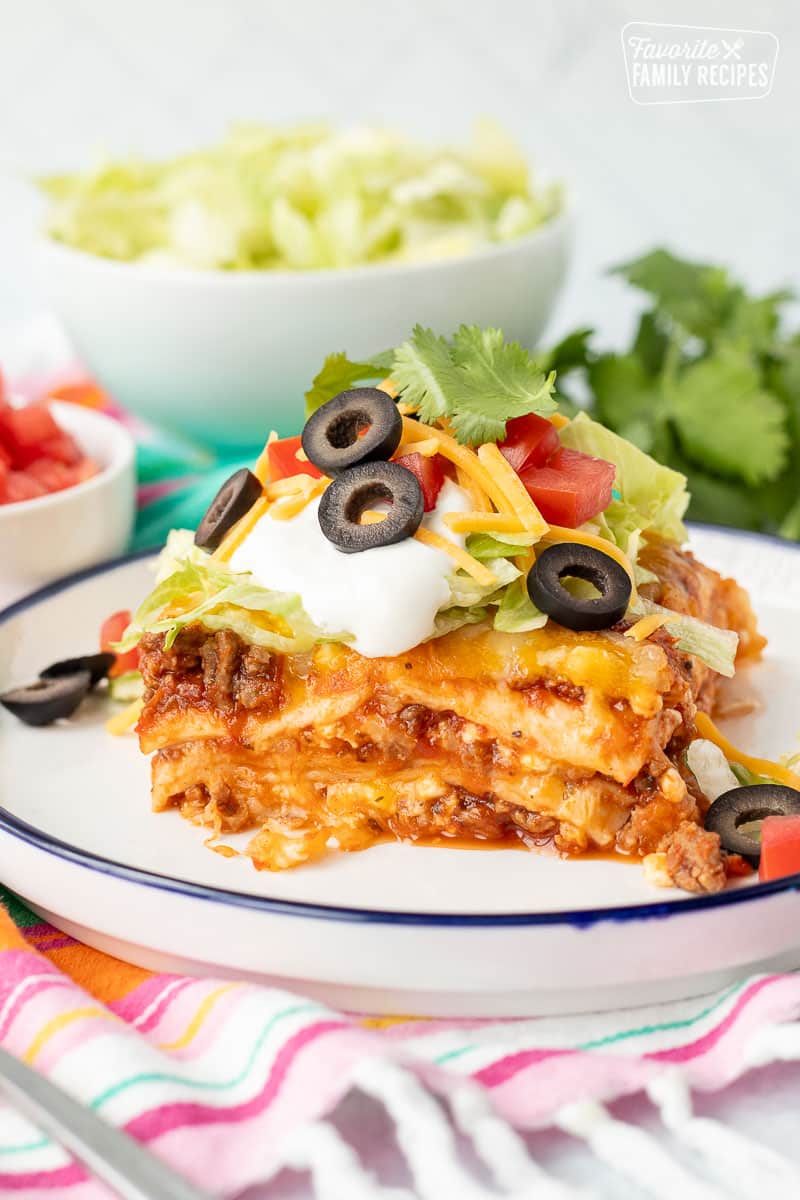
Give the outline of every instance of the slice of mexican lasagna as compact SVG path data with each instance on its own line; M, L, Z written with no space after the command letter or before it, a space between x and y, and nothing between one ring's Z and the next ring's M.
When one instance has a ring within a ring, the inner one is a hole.
M398 361L392 373L397 387L350 389L317 407L299 439L270 440L254 471L238 471L218 494L195 535L173 533L162 557L156 589L137 613L123 645L140 644L145 697L137 726L142 750L152 756L153 807L174 809L217 834L251 832L247 852L258 868L281 869L385 839L483 842L567 855L603 850L645 859L653 880L693 891L715 891L743 867L702 824L711 797L690 765L686 750L703 739L717 753L711 721L720 680L763 647L745 592L682 549L686 481L582 415L569 422L554 413L547 380L531 410L503 422L491 437L443 413L437 417Z

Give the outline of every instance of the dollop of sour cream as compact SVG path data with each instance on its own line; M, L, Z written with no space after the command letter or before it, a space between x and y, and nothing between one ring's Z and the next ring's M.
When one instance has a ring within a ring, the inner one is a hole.
M266 513L230 559L234 571L249 571L264 588L299 594L307 614L324 632L334 634L346 632L354 636L348 644L366 657L399 656L432 635L437 612L449 602L450 590L447 578L456 568L451 558L443 552L422 544L413 537L391 545L348 555L340 551L323 535L318 519L319 500L315 500L289 520L276 520ZM468 495L451 480L444 481L435 510L424 517L422 525L463 547L464 538L451 532L441 520L444 513L470 510Z

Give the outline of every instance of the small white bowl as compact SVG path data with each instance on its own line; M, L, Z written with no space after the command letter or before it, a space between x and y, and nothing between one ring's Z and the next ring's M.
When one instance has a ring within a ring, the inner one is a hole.
M52 413L59 425L74 437L83 451L102 467L97 475L73 487L43 497L0 506L0 608L28 592L62 576L119 555L124 551L132 531L135 513L135 459L133 438L119 422L95 411L64 402L52 402Z
M506 336L532 348L542 333L564 279L570 247L570 216L564 211L532 233L508 243L486 246L464 257L417 264L379 264L332 270L228 272L111 261L43 238L38 256L45 291L85 363L119 403L161 424L224 445L260 443L272 427L285 434L296 431L303 420L303 394L328 353L345 350L355 358L401 344L417 322L449 335L462 322L502 328Z

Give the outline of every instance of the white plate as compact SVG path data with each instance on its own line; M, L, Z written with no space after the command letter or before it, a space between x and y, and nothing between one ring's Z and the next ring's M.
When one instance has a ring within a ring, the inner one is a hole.
M800 876L767 885L745 884L710 898L649 888L638 864L557 859L509 850L463 850L384 845L280 874L257 872L247 858L226 859L203 846L203 833L174 814L150 812L148 766L131 735L118 740L104 733L108 702L95 698L69 724L33 730L0 713L0 878L48 920L91 944L152 969L265 977L348 1008L442 1015L511 1015L596 1009L699 994L750 971L800 966ZM729 725L729 732L745 747L773 757L793 747L800 728L800 641L800 549L781 542L716 530L696 529L692 541L702 559L740 578L750 589L771 648L751 676L767 703L761 714ZM32 678L47 662L93 649L102 617L135 603L150 587L149 562L140 556L85 573L43 590L0 614L0 689Z

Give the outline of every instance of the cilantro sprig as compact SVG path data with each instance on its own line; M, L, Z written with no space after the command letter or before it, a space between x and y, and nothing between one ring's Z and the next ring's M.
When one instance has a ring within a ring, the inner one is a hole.
M518 342L507 342L500 330L463 325L448 339L417 324L407 341L394 351L359 363L349 361L344 353L329 355L306 395L306 410L308 415L339 392L358 383L390 376L406 403L413 407L426 424L446 419L458 441L471 446L504 439L509 419L530 413L546 415L558 407L553 396L555 371L546 371Z
M800 541L800 335L782 333L782 318L790 293L780 290L759 297L751 294L722 267L684 260L660 248L616 268L613 272L648 298L630 346L613 351L596 351L585 329L571 335L550 352L548 365L557 366L559 398L567 412L579 396L592 415L664 463L687 474L692 495L691 519L775 532Z

